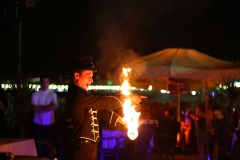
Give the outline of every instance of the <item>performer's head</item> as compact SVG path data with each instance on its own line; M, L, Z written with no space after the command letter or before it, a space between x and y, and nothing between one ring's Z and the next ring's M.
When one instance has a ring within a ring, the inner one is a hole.
M77 57L73 57L70 62L70 70L68 74L72 79L75 84L84 89L87 90L89 85L93 82L93 73L96 72L97 72L97 70L94 66L94 64L92 61L92 57L90 56L81 56Z

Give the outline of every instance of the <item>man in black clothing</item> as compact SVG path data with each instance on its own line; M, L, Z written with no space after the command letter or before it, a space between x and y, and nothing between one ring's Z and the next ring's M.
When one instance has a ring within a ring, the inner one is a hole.
M93 81L93 73L97 71L93 64L91 56L82 56L80 57L76 57L71 60L71 69L69 73L73 81L70 85L69 85L65 111L67 116L68 127L70 131L71 137L70 154L72 159L77 160L95 160L97 157L97 144L99 140L99 122L100 120L113 126L116 126L118 123L126 126L126 123L122 121L122 117L111 111L116 108L122 107L121 103L118 98L111 96L98 96L92 95L87 91L89 86ZM142 98L139 97L138 101Z

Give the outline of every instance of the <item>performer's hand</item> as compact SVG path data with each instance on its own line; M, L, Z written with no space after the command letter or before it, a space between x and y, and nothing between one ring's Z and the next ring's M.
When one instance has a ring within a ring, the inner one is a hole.
M126 121L122 121L124 120L120 117L118 117L117 122L118 123L122 124L125 128L128 128L127 125Z

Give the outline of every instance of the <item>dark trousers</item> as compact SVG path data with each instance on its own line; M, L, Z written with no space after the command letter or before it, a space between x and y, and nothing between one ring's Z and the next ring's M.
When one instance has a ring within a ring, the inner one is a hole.
M97 144L99 143L93 142L88 142L86 143L85 141L81 141L81 139L79 139L75 140L75 141L71 143L70 150L70 154L71 160L96 160L97 158Z
M34 122L35 131L35 135L34 139L37 141L48 141L53 142L53 136L54 132L55 124L47 125L39 125L35 123ZM51 151L47 145L39 143L39 144L36 145L38 156L43 157L50 157L51 155Z
M7 138L8 137L7 128L7 124L4 111L3 109L0 109L0 129L1 127L0 132L0 138Z

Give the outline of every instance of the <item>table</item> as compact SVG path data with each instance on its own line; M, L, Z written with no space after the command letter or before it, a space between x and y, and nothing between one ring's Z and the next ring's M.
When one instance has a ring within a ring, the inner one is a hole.
M37 156L37 153L34 139L22 138L0 138L0 152L9 152L13 153L14 156Z
M127 131L123 130L115 130L107 129L103 129L102 132L102 147L105 148L114 148L118 142L118 147L123 148L124 146L124 138L122 137L128 137L127 135Z
M128 130L119 130L109 129L103 128L102 133L102 147L105 148L114 148L117 143L118 143L118 147L123 148L124 148L124 142L125 138L128 138L127 131ZM146 141L150 141L150 148L154 147L153 146L153 133L155 129L158 125L158 121L154 119L146 119L142 120L139 120L139 132L142 132L138 134L142 140L142 137L146 137L146 136L150 138L151 139ZM146 131L143 130L147 129L146 130ZM143 128L145 129L140 129Z

